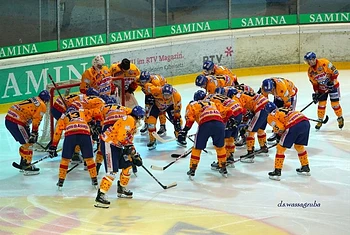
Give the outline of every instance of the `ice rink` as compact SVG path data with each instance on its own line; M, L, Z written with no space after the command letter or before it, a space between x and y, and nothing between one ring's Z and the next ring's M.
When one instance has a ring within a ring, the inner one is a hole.
M12 166L13 161L19 162L18 145L4 126L4 118L5 114L1 114L0 133L1 150L0 155L0 234L29 234L33 235L46 234L208 234L261 234L332 235L349 234L350 226L350 70L340 70L341 104L345 121L344 130L339 130L335 115L328 102L326 113L330 119L319 131L314 131L315 122L311 122L310 140L307 149L309 156L311 177L297 175L295 169L300 166L297 154L294 148L287 151L281 181L269 180L267 173L274 169L274 160L275 148L270 149L269 156L257 156L253 164L237 162L234 168L228 168L229 173L228 178L223 178L218 172L210 170L210 164L216 160L215 151L210 143L207 149L209 153L203 153L194 181L190 181L186 173L189 168L189 157L181 159L164 171L156 171L149 169L151 165L164 166L174 160L170 154L184 152L187 148L178 147L175 141L164 144L159 143L156 150L149 151L146 147L148 136L136 135L134 143L143 158L144 164L161 183L167 185L177 181L177 187L165 190L141 168L138 169L138 177L132 176L128 187L134 194L134 199L118 199L116 195L116 179L108 195L111 205L109 209L98 209L93 206L96 194L87 171L83 171L83 163L68 174L62 191L57 190L58 173L60 157L45 160L37 164L41 173L35 176L25 176ZM280 76L292 80L299 89L297 107L298 111L311 102L312 87L305 72L298 73L276 74L247 77L239 77L239 82L247 84L257 90L264 78L275 76ZM197 88L193 83L175 86L183 98L183 113ZM317 105L313 104L303 112L310 118L317 119ZM290 203L310 203L316 207L291 207ZM167 122L168 138L173 138L173 127ZM236 158L246 153L245 148L236 150ZM140 104L143 105L143 94L139 91L136 96ZM35 152L33 161L46 155L42 152ZM196 133L195 125L188 133ZM102 171L98 177L99 181L104 175ZM266 136L272 135L269 127ZM188 147L192 147L189 140Z

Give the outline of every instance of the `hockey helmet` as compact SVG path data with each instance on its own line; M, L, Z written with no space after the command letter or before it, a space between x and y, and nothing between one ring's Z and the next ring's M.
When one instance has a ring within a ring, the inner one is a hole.
M87 89L89 90L86 91L86 95L89 96L99 96L99 92L94 88L91 87Z
M277 109L277 107L273 102L269 102L265 105L265 109L267 113L270 113Z
M149 82L150 78L150 73L147 71L141 71L141 73L139 79L139 80L141 84L145 84L145 83Z
M143 107L139 106L135 106L132 110L131 115L132 116L136 118L137 119L143 119L145 115L145 109Z
M212 74L214 70L214 63L211 61L205 61L203 64L203 73L207 75Z
M238 93L238 90L236 88L230 87L229 89L228 87L227 93L227 97L231 98Z
M314 66L316 63L316 54L313 52L307 52L304 57L304 61L305 63L311 65L309 66Z
M48 103L50 99L50 95L48 91L47 90L43 90L38 94L40 95L38 95L41 100L46 103L47 101Z
M262 85L262 89L263 91L268 93L272 91L273 88L274 90L274 83L272 79L268 78L268 79L263 80Z
M120 64L120 68L126 71L130 69L130 60L126 58L124 58Z
M171 97L174 91L173 87L171 87L173 86L169 84L165 84L162 88L162 93L164 98L167 99Z
M205 88L208 80L206 76L202 74L197 76L195 81L195 85L200 87Z
M218 94L225 95L225 88L221 87L217 87L215 90L215 93Z
M103 68L102 67L105 63L105 59L102 57L104 56L98 55L92 60L92 64L94 68L98 71L99 71Z
M206 92L202 90L197 90L194 94L193 100L195 101L202 100L206 97Z

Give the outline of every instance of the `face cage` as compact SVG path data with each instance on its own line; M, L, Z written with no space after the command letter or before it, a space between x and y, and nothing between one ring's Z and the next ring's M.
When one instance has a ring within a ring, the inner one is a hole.
M304 63L310 65L308 66L312 66L316 65L316 58L312 59L309 59L311 60L306 59L305 58Z
M169 100L172 96L172 94L163 94L163 96L165 100Z

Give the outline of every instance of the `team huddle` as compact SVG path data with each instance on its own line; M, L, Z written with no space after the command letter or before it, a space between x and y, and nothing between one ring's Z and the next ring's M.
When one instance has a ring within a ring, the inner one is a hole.
M227 167L234 167L234 162L253 163L255 155L268 153L270 148L276 147L274 171L268 173L270 179L280 180L286 150L294 146L298 154L301 167L296 169L298 174L311 175L306 148L308 144L311 120L317 122L315 127L318 131L326 121L326 104L329 96L340 130L344 125L340 103L340 90L337 70L331 62L326 59L317 59L315 53L309 51L304 57L305 62L309 65L308 76L313 88L312 102L318 103L317 120L307 118L301 111L295 111L298 89L291 80L280 77L273 77L262 80L260 89L256 92L248 85L239 83L237 77L226 67L217 65L210 61L203 62L203 72L195 78L195 85L200 88L194 93L192 101L185 105L185 117L181 116L182 107L181 94L161 75L139 70L136 65L126 59L107 67L102 56L96 56L92 62L92 66L83 73L80 86L80 93L63 97L60 93L50 110L51 114L56 120L55 132L47 151L51 158L58 156L57 148L63 132L64 136L57 186L62 189L71 161L77 158L82 160L94 186L98 189L95 207L109 208L110 203L105 197L120 170L117 186L118 197L132 198L133 194L127 187L132 172L137 173L137 167L143 166L142 158L136 149L133 140L141 121L145 124L140 130L141 135L148 134L149 140L147 147L151 151L157 147L157 141L161 141L166 132L166 120L174 126L174 135L178 145L186 147L189 139L192 143L188 175L191 180L195 175L202 151L206 151L207 143L211 137L216 152L217 160L211 164L211 169L227 177ZM48 91L43 90L38 95L11 106L5 118L5 125L15 140L21 144L19 149L20 163L14 165L26 175L38 175L40 171L32 162L33 144L37 142L40 122L47 109L47 104L51 97ZM144 108L139 105L134 96L134 91L140 87L145 96ZM119 96L113 78L124 79L124 97ZM246 145L247 153L235 159L236 146ZM199 125L193 139L187 134L195 122ZM273 135L267 139L265 130L268 124L273 128ZM98 184L97 176L103 164L105 175ZM254 149L256 135L260 149ZM160 127L158 132L156 126L159 117ZM93 147L96 143L97 149L95 157ZM273 95L273 102L269 101L269 95ZM120 105L125 98L125 106Z

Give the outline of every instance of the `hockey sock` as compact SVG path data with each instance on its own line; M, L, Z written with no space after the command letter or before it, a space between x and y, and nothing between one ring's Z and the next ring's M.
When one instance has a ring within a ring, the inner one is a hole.
M258 141L260 146L264 146L266 143L266 134L264 130L259 129L258 132Z
M105 176L104 176L101 181L100 186L100 191L104 193L107 193L111 187L115 178L115 175L114 174L110 174Z
M253 150L253 149L255 142L255 137L254 139L255 132L249 132L249 134L247 138L246 137L246 142L247 150L249 151Z
M30 147L32 146L29 144L26 144L22 145L19 149L19 153L22 159L26 160L27 164L30 164L32 160L33 151Z
M301 166L307 165L309 164L308 160L308 156L307 152L304 147L303 145L296 145L295 143L294 147L298 153L299 160L301 164Z
M97 163L102 163L103 162L103 158L102 151L100 150L100 146L96 154L95 161Z
M127 168L123 168L120 175L120 185L124 187L126 187L128 185L130 177L130 173L129 172L131 168L131 166Z
M59 179L61 179L65 180L68 168L69 162L70 164L70 159L69 159L62 157L59 168Z
M234 143L235 141L233 137L229 137L231 138L225 138L225 143L226 153L226 157L227 159L230 155L230 154L235 152L235 143Z
M80 151L80 147L81 146L77 145L76 144L74 152L77 153L81 152Z
M86 158L85 161L87 165L87 168L89 172L91 178L96 178L97 176L96 165L93 159L94 158Z
M190 169L191 167L191 166L195 165L197 166L200 160L200 158L201 150L194 148L192 150L190 161Z
M318 111L318 117L319 119L323 119L325 115L326 107L326 101L319 101L318 108L317 113Z
M225 147L216 147L215 145L215 149L217 154L217 159L220 167L225 166L226 166L226 152Z
M331 105L334 111L334 112L338 118L339 117L342 116L342 109L339 103L339 101L334 101L336 102L331 102Z
M165 113L160 113L159 118L160 123L161 125L165 125L166 123L166 118Z

